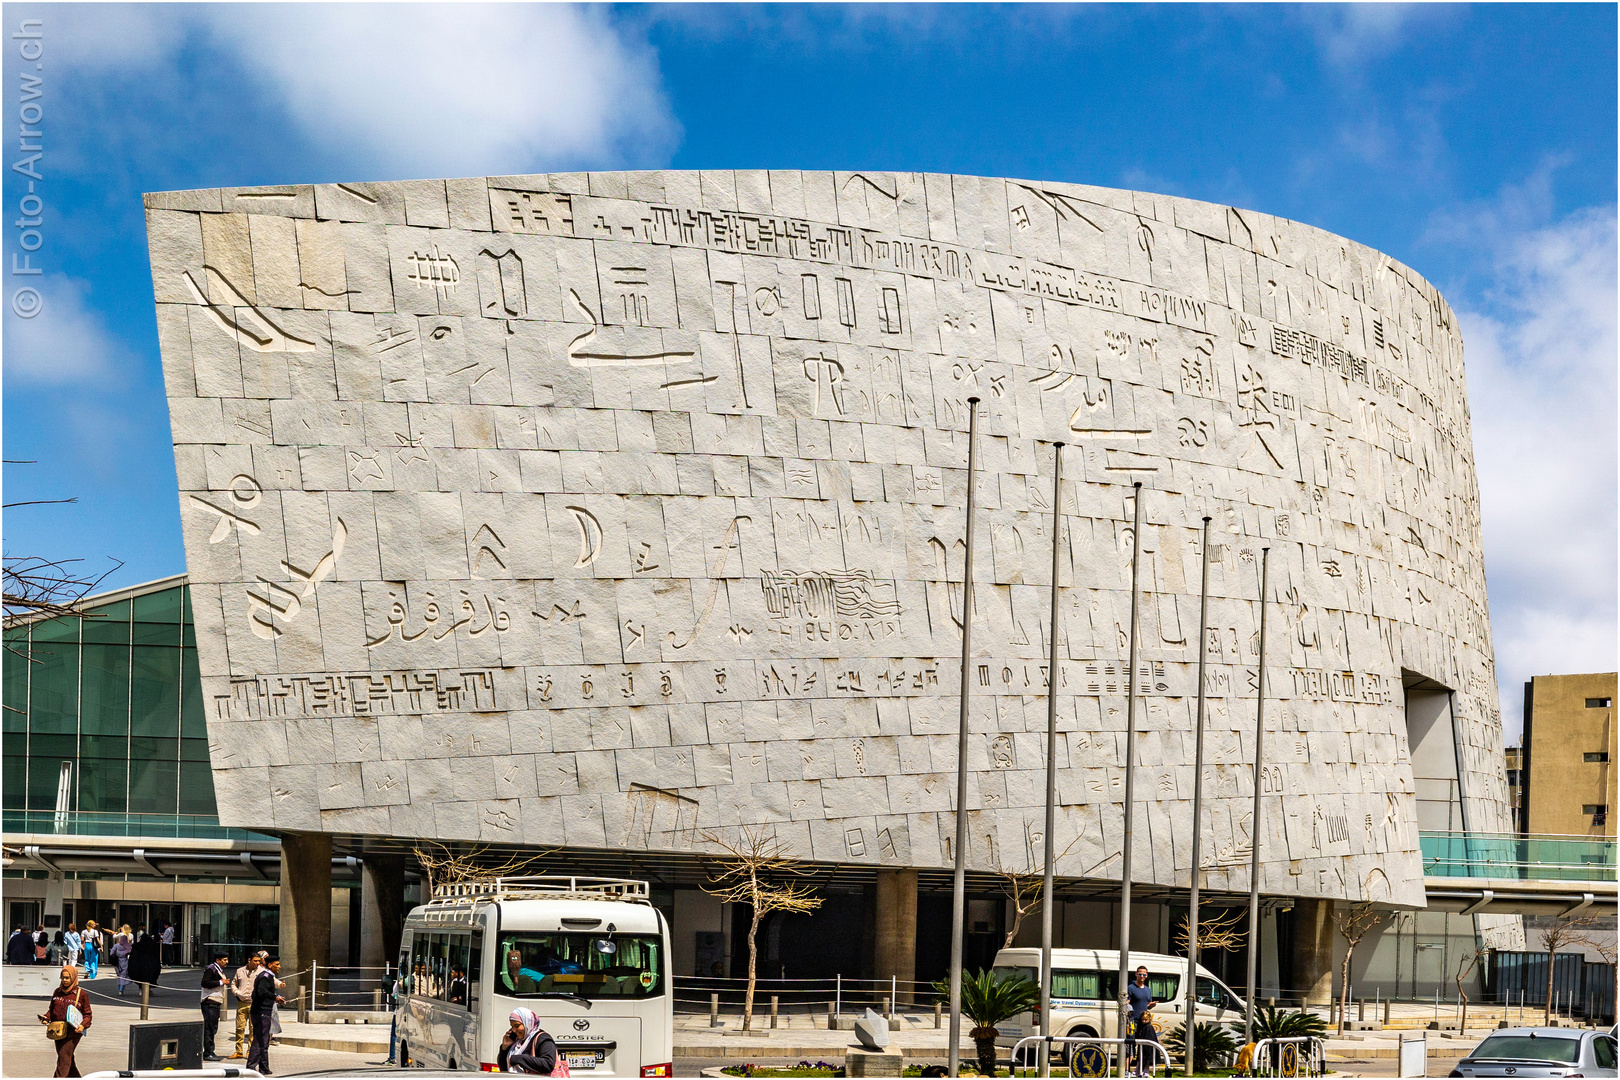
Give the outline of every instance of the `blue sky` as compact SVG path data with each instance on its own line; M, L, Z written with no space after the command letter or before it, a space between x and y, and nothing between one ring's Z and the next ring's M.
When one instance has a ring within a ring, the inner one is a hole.
M1552 671L1613 670L1616 647L1616 8L1612 5L666 7L6 4L5 105L18 109L23 72L43 78L40 278L45 311L23 321L8 306L21 278L7 275L3 407L5 457L39 464L4 467L5 501L76 496L76 505L15 508L4 516L5 553L85 558L88 569L124 562L107 586L135 583L185 569L139 193L180 188L636 167L895 169L1015 176L1140 188L1238 205L1305 221L1389 252L1435 281L1458 311L1464 331L1503 713L1516 733L1523 678ZM24 18L44 19L41 57L24 62L11 35ZM9 211L27 194L25 176L8 168L3 193ZM4 264L20 253L21 227L6 229Z

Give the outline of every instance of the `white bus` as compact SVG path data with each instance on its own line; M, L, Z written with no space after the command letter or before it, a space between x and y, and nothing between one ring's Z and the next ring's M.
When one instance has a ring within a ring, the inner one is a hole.
M650 901L647 883L621 879L566 877L520 877L467 882L438 887L429 903L414 908L406 919L398 962L405 984L397 1018L398 1062L448 1070L495 1071L510 1012L520 1005L534 1010L574 1074L610 1077L672 1077L673 1009L667 922Z

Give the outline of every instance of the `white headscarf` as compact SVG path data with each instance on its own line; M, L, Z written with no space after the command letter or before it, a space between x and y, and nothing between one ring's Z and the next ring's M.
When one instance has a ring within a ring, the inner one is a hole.
M511 1047L508 1059L510 1071L517 1072L525 1071L511 1064L511 1057L521 1054L526 1055L532 1054L533 1047L542 1031L536 1013L527 1007L517 1007L511 1013L509 1019L522 1023L526 1034Z

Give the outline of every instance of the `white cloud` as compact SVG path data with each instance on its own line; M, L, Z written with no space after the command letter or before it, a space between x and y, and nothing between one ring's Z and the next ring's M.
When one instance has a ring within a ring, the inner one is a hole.
M1430 238L1483 245L1489 277L1483 288L1457 305L1465 343L1499 692L1510 741L1521 730L1522 684L1531 675L1614 670L1617 645L1616 214L1612 207L1581 210L1547 224L1545 169L1492 204L1440 218Z
M88 298L89 287L84 281L53 273L32 281L42 298L42 307L33 318L23 318L8 310L4 320L4 377L15 384L38 385L81 383L107 378L131 362L127 347L109 332Z
M1378 59L1396 50L1406 43L1410 28L1435 18L1434 4L1373 3L1310 4L1296 10L1313 31L1326 59L1335 66L1348 67Z
M183 97L189 64L179 62L185 46L206 43L225 50L244 77L233 94L268 93L283 106L290 122L318 148L338 155L347 167L374 170L358 179L495 174L528 170L662 163L681 137L662 90L656 53L600 9L549 4L421 4L153 5L114 6L118 17L110 27L82 18L63 31L67 61L82 70L139 69L159 71Z

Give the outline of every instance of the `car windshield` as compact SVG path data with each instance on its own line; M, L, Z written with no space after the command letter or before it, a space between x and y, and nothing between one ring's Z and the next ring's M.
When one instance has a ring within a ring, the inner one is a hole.
M1486 1039L1468 1056L1474 1061L1511 1059L1562 1062L1574 1062L1578 1059L1579 1040L1554 1036L1496 1035Z
M497 955L496 993L512 997L647 998L662 995L665 962L661 940L657 935L517 932L501 934Z

